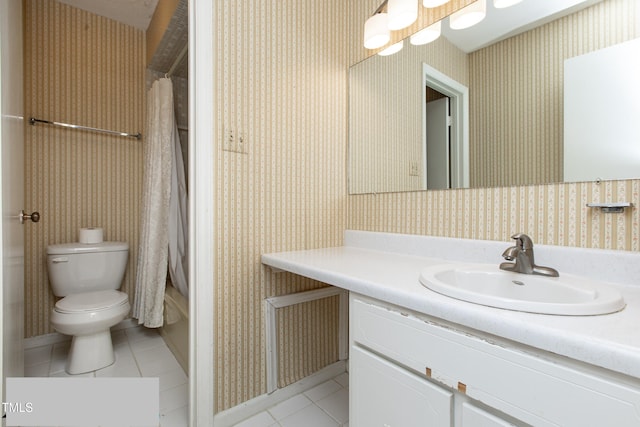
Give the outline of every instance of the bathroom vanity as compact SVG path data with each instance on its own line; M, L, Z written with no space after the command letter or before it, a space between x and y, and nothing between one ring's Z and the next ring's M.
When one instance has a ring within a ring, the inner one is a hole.
M350 350L350 422L355 426L419 426L496 426L521 425L548 426L636 426L640 424L640 382L526 346L521 345L361 296L353 293L350 300L352 344Z
M478 262L499 264L506 243L347 231L343 247L262 255L263 263L276 269L288 271L350 290L350 325L350 425L400 427L423 426L635 426L640 425L640 335L637 330L640 313L640 254L627 252L536 246L537 256L542 263L556 267L561 274L580 274L606 283L624 296L626 307L616 313L594 316L567 316L536 314L489 307L444 296L421 285L418 278L422 269L445 262Z

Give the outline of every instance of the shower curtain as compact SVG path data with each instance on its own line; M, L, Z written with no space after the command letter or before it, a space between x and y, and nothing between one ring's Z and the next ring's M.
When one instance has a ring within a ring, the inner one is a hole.
M154 82L148 94L147 107L147 135L144 158L145 168L142 199L140 244L138 250L138 264L134 302L133 317L146 327L161 327L163 322L163 303L168 264L172 281L181 293L187 295L187 216L186 212L187 198L183 163L173 105L173 88L170 78L163 78Z

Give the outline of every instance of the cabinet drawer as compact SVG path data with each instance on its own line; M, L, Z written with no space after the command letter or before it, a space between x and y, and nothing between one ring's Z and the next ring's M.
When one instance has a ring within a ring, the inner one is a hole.
M602 375L576 368L563 361L539 357L519 349L505 342L498 344L407 313L402 314L352 295L351 314L351 335L354 342L431 378L518 419L537 426L578 426L593 425L640 426L640 381L610 377L603 369Z
M350 425L368 427L451 427L453 393L362 349L354 347L350 355Z

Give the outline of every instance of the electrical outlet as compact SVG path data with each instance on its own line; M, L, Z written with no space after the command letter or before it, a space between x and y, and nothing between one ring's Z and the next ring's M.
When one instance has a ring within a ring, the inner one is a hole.
M234 133L232 129L228 128L224 128L222 138L222 147L224 151L234 151L236 150L233 150L234 144Z
M248 148L247 139L244 133L237 132L230 128L224 128L223 135L223 145L222 149L225 151L234 152L244 154L248 154Z
M409 174L411 176L419 176L419 170L418 163L413 161L411 163L410 161Z
M248 141L246 137L245 133L242 132L237 135L236 148L237 146L237 152L244 154L248 154Z

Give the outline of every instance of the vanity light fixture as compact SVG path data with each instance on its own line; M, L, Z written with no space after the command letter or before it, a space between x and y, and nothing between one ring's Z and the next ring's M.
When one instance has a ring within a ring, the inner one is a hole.
M418 0L388 0L387 6L388 20L388 28L391 30L399 30L407 27L415 22L418 16Z
M423 6L429 8L433 8L438 7L449 2L451 0L423 0Z
M471 4L450 15L449 19L451 29L458 30L468 28L478 23L484 19L486 15L486 0L479 0Z
M388 56L396 53L403 49L403 42L401 39L401 41L390 46L379 52L378 51L378 55L383 56Z
M441 34L441 21L438 21L425 28L410 36L410 43L413 45L423 45L431 42L436 40Z
M493 0L493 4L495 8L506 8L514 5L521 2L523 0Z
M368 49L376 49L381 47L388 43L390 39L390 31L387 26L388 22L388 14L380 11L382 7L386 4L386 2L365 22L364 33L364 47Z

